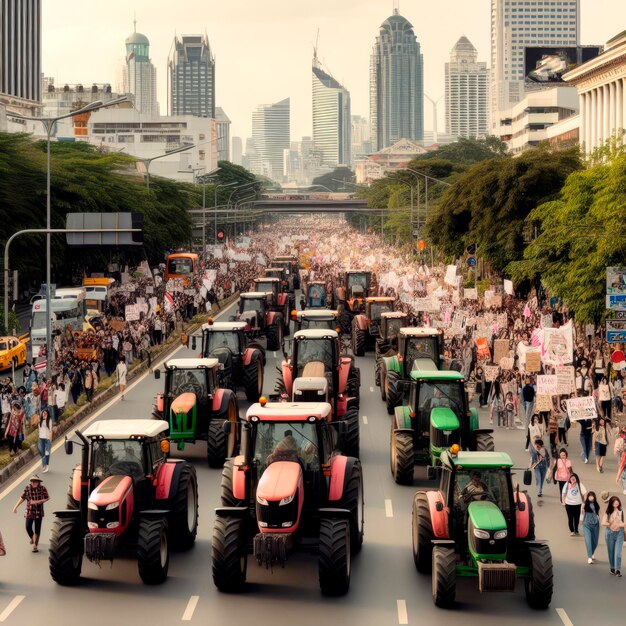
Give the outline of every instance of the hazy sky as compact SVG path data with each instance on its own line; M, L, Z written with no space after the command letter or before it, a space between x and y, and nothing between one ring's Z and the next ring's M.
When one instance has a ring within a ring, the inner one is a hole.
M45 75L54 77L56 83L115 83L125 53L124 40L133 31L133 13L137 19L137 30L149 37L151 58L157 69L158 96L162 113L167 113L167 89L166 64L174 34L193 34L207 32L216 60L216 103L223 108L232 121L231 136L250 136L252 111L256 104L274 102L291 97L291 141L311 133L311 68L312 48L319 27L319 56L332 74L350 90L353 114L369 116L369 56L380 25L393 11L393 0L43 0L43 67ZM467 36L478 50L479 60L489 62L490 18L490 0L400 0L400 11L413 25L424 56L425 92L434 100L444 95L444 64L449 58L450 50L461 35ZM582 0L581 44L602 44L626 27L626 0ZM425 100L425 128L432 129L432 106ZM438 107L439 131L444 129L444 100Z

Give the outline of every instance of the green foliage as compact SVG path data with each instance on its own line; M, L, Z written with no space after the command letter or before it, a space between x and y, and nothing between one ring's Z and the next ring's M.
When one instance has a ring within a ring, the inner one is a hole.
M8 328L5 325L4 305L0 304L0 335L5 335L12 334L14 329L18 329L18 335L21 324L17 316L13 311L9 311Z
M493 136L490 136L480 140L460 138L457 142L440 146L438 149L417 157L408 165L412 169L416 169L421 170L425 161L434 160L446 160L458 164L472 165L488 159L507 156L507 145L498 138Z
M331 172L319 176L314 179L311 186L320 185L329 189L334 192L345 192L343 191L353 192L355 187L351 185L344 185L344 181L348 183L355 182L355 173L349 168L344 166L340 166Z

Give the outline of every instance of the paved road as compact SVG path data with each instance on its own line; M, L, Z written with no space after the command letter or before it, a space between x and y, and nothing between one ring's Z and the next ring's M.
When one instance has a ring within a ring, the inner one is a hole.
M587 566L582 538L569 538L565 513L558 502L555 486L546 486L544 500L536 506L537 536L550 540L555 562L555 594L551 608L543 613L528 609L521 586L515 594L479 595L475 579L463 580L458 584L456 612L436 610L430 596L430 578L416 574L411 555L411 498L417 486L431 486L417 470L414 488L397 486L391 479L388 460L389 420L373 380L373 355L358 359L362 374L362 459L364 467L366 508L365 544L360 555L353 561L351 592L345 598L324 598L318 589L316 557L297 555L288 561L286 568L267 572L249 560L247 590L236 596L219 593L213 586L210 571L210 541L214 507L219 505L220 471L206 468L203 444L188 447L186 454L195 460L200 488L200 525L197 543L189 553L172 555L168 582L156 588L142 585L134 560L119 560L99 566L83 561L83 583L75 588L60 588L49 577L46 554L53 509L64 507L69 474L80 453L67 458L59 441L54 447L50 473L43 476L53 499L47 507L40 553L32 555L23 526L22 510L15 516L10 512L35 464L0 492L0 521L9 554L0 560L0 623L15 624L47 623L67 626L111 624L112 618L123 624L138 623L174 624L184 620L207 624L257 623L274 625L339 623L377 626L382 625L444 623L462 618L464 625L498 625L559 624L617 624L624 614L617 600L626 582L609 575L603 539L598 552L598 565ZM147 375L131 385L124 402L113 400L96 415L100 419L148 416L159 383ZM593 465L584 466L578 459L579 444L575 435L571 446L575 466L588 489L614 488L614 458L604 476L596 473ZM509 452L520 466L527 464L521 431L497 431L496 447ZM278 360L269 352L265 391L272 391Z

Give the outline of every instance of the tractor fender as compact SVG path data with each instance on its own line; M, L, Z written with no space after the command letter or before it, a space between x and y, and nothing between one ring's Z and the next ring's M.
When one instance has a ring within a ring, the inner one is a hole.
M341 301L345 301L346 299L346 291L344 287L340 287L336 289L336 295L337 299Z
M339 368L338 393L343 394L345 393L346 388L350 370L351 362L345 362L342 358L339 364Z
M185 463L182 459L168 459L166 462L161 464L157 473L156 481L155 500L167 500L176 494L180 477Z
M161 392L157 394L156 399L156 408L158 412L163 413L164 409L164 394Z
M473 431L477 431L479 428L479 417L476 408L472 407L470 409L470 430Z
M368 329L369 325L369 321L365 315L359 314L360 315L356 315L353 319L353 324L359 329L364 331Z
M350 399L346 394L342 394L337 397L336 402L336 415L332 415L334 420L340 419L344 417L349 407L349 401Z
M266 315L266 325L269 326L273 325L276 317L277 313L273 311L269 311Z
M232 483L233 497L237 500L246 500L246 473L241 469L245 463L245 458L242 454L234 458L233 468Z
M212 409L214 413L218 413L222 407L225 389L220 389L215 390L212 403Z
M249 366L252 360L253 355L255 352L259 352L257 349L248 347L245 351L243 357L243 362L244 366Z
M387 372L392 371L396 372L400 374L402 371L401 365L397 354L389 357L383 357L383 361L385 365Z
M438 539L449 539L448 524L448 520L449 510L440 491L425 491L428 503L432 528L434 537ZM443 506L442 510L438 511L436 506L439 501Z
M521 511L516 507L515 511L516 521L516 539L527 539L530 529L530 508L528 502L528 498L526 492L514 492L514 499L516 503L518 499L519 494L519 502L524 503L525 506L523 511Z
M407 430L413 431L413 427L410 414L410 408L407 406L399 406L394 408L393 425L394 430Z
M331 477L329 489L329 494L328 498L329 502L341 501L347 482L351 475L353 466L358 460L354 458L341 455L337 455L332 458L331 465Z
M293 371L291 366L287 361L283 361L281 365L283 380L285 387L285 392L288 396L290 400L292 396L293 380Z
M80 502L81 496L81 469L80 464L74 467L72 475L72 496L75 501Z
M284 292L282 292L278 294L277 302L278 306L283 307L287 303L288 299L288 294Z

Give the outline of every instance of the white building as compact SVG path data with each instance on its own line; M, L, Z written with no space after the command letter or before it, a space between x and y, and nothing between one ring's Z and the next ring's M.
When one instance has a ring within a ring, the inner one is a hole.
M580 142L584 147L585 152L590 153L615 136L622 134L626 120L626 33L623 32L607 42L605 50L602 54L567 73L563 78L567 83L576 87L579 99L580 115Z
M372 153L372 146L370 136L370 127L369 120L365 117L358 115L351 115L351 154L353 162L357 157Z
M445 64L445 106L446 134L454 136L474 139L486 135L488 131L488 81L489 73L486 63L477 61L477 50L466 37L462 36L456 43L451 52L450 62Z
M230 161L230 127L231 121L224 111L221 107L215 107L215 115L217 131L217 148L218 160Z
M243 149L242 137L232 136L232 144L231 161L236 165L242 165Z
M253 173L267 177L278 182L282 182L284 175L284 150L290 148L290 99L287 98L279 102L267 105L258 105L252 114L252 135L251 152L247 150L248 166Z
M136 29L126 40L126 52L125 63L122 70L123 78L124 92L132 95L134 107L141 113L155 117L159 115L159 108L157 100L156 69L149 58L149 40L145 35L137 33Z
M491 0L491 37L490 120L491 134L496 134L501 112L509 110L513 105L524 97L525 85L525 47L543 45L551 47L558 46L577 46L580 35L580 0Z
M417 156L428 152L420 143L414 140L406 139L401 140L375 153L360 158L355 161L356 183L367 183L384 177L387 172L393 172L408 167L409 162Z

